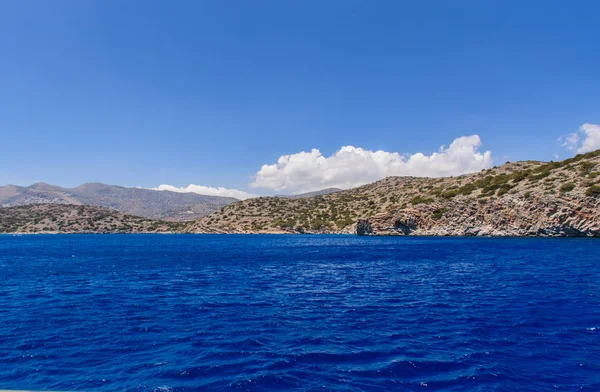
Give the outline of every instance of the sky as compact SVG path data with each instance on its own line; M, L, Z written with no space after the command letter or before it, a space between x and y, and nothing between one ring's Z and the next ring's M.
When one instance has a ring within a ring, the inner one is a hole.
M297 193L330 187L348 188L392 175L444 176L471 172L509 161L528 159L557 160L600 147L600 1L434 1L276 0L230 1L4 0L0 2L0 184L28 185L40 181L70 187L92 182L241 197Z

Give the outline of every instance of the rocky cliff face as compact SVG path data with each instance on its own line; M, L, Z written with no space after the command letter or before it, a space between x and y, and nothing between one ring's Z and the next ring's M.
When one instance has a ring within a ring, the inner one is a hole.
M377 182L353 189L305 199L259 198L232 204L190 225L187 230L200 233L343 233L363 235L520 236L600 236L600 150L558 162L545 162L529 161L510 163L476 173L457 177L439 178L390 177Z
M484 203L469 201L455 201L410 207L400 211L379 214L357 223L357 235L422 235L445 236L587 236L596 237L600 236L599 199L573 197L568 199L543 196L534 197L524 200L518 196L488 201Z

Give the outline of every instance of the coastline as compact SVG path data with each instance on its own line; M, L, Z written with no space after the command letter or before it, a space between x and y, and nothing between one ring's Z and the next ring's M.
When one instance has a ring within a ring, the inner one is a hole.
M121 236L130 235L181 235L202 236L206 235L211 236L233 236L237 235L248 236L298 236L302 235L309 236L325 236L368 237L387 237L436 238L600 238L600 235L592 234L591 235L585 234L580 235L574 234L529 234L525 235L503 234L484 234L480 235L464 234L437 234L433 233L403 234L395 234L387 233L379 234L359 235L355 233L327 232L266 232L234 232L220 233L198 232L84 232L26 232L0 233L0 236L9 236L13 237L23 236L46 235L67 235L71 236L84 235L117 235Z

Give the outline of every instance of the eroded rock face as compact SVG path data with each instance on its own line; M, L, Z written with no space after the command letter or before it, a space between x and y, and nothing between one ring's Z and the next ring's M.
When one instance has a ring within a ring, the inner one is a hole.
M530 200L514 197L506 197L484 203L479 202L451 201L411 207L395 212L380 214L367 219L358 220L356 233L361 236L368 232L364 228L369 228L368 235L421 235L444 236L537 236L600 237L600 207L598 199L590 198L574 197L569 200L546 197Z
M356 228L356 234L360 236L373 235L373 229L368 219L360 219L357 221Z

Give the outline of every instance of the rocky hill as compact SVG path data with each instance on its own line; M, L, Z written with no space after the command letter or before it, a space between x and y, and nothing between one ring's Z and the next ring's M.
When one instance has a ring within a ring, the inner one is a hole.
M0 233L133 233L180 232L186 227L184 223L171 222L151 220L121 213L117 211L100 207L62 204L37 204L24 206L0 208Z
M374 183L352 189L315 197L294 199L273 197L251 199L231 204L191 224L187 231L201 233L354 233L361 235L441 235L600 236L600 150L558 162L527 161L511 163L476 173L457 177L439 178L390 177Z
M148 218L175 221L184 221L195 220L238 200L233 198L201 195L193 193L182 193L115 186L98 183L89 183L73 188L64 188L43 183L38 183L27 187L9 185L0 187L0 207L6 207L45 203L83 205L99 206L114 209L125 213Z

